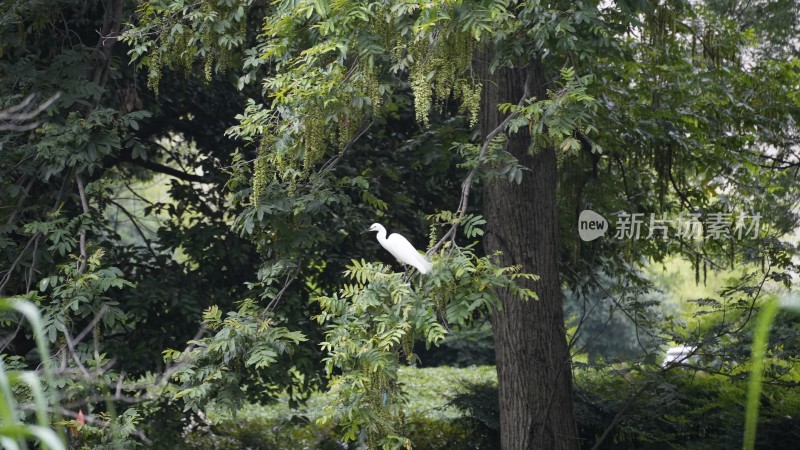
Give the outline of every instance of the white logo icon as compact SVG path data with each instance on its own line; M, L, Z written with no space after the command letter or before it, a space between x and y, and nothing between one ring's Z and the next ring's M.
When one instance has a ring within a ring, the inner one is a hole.
M592 241L605 234L609 228L608 222L602 215L590 210L584 210L579 214L578 227L579 237L584 241Z

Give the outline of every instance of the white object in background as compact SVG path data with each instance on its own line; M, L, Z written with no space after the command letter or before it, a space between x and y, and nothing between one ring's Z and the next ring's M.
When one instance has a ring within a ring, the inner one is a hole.
M387 237L385 228L380 223L373 223L370 228L364 231L364 233L368 232L377 231L377 239L381 246L392 254L401 263L410 265L416 268L420 273L425 274L431 270L432 265L424 256L420 254L406 238L396 233L391 234Z
M692 346L681 345L683 346L673 347L668 349L666 355L662 364L662 367L666 367L670 364L680 364L694 355L694 353L698 347Z

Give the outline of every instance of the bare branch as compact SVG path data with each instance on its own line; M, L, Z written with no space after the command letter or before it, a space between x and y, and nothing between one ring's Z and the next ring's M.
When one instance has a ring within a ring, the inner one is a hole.
M758 166L764 168L778 170L783 170L800 167L800 160L792 160L788 158L781 158L760 153L755 155L755 156L772 161L772 163L768 164L755 164ZM796 157L797 159L797 155L792 155Z
M121 396L122 384L124 379L126 375L125 371L123 370L120 374L116 387L115 391L115 395L116 397L120 397Z
M120 153L118 160L139 166L146 169L156 172L172 176L181 180L190 182L205 183L209 181L202 176L182 171L166 165L151 161L133 158L129 151Z
M116 201L109 199L108 201L115 206L121 211L130 219L132 224L144 242L147 248L153 257L157 261L158 259L158 255L152 247L150 241L144 233L144 232L138 223L136 217L122 205Z
M75 342L71 337L69 332L65 330L64 335L70 356L78 368L87 380L91 379L93 378L84 365L78 356L75 350Z
M26 283L26 287L25 292L28 293L31 291L31 285L34 280L34 274L36 266L36 259L38 251L38 247L39 239L34 240L32 253L31 254L31 263L28 268L27 272Z
M355 137L351 139L341 151L335 156L326 162L322 167L318 173L323 174L333 169L338 164L342 157L347 151L350 148L370 129L374 122L370 121Z
M103 304L98 312L90 323L90 324L85 327L77 337L76 335L75 342L77 343L81 342L86 336L99 322L102 318L102 317L108 309L108 304Z
M267 306L265 310L270 311L274 309L277 305L280 299L286 290L292 283L295 279L299 273L301 268L301 261L298 261L296 269L291 273L288 274L283 286L277 294L271 301Z
M88 256L86 245L86 231L81 229L79 246L80 250L80 260L78 263L78 272L81 273L85 272ZM86 196L84 184L80 175L76 172L75 176L79 193L82 209L84 214L88 214L89 212L88 200Z
M9 281L13 271L19 263L27 250L34 242L41 238L42 234L41 232L37 232L29 239L26 245L14 261L7 271L5 275L0 283L0 293L2 293L6 285Z
M36 100L37 94L31 94L18 104L4 110L0 111L0 131L26 131L31 130L39 126L40 122L35 122L23 123L38 116L60 97L60 92L57 92L34 109L32 103Z
M2 353L7 347L15 339L25 322L25 316L22 316L16 328L12 334L4 338L0 346L0 353Z
M17 215L21 209L32 187L35 180L35 177L30 177L20 196L14 209L9 216L7 221L7 225L13 224L15 220ZM22 181L20 179L20 184Z
M38 247L38 240L43 236L42 232L37 232L31 237L26 245L12 264L6 272L5 275L0 283L0 294L2 294L4 289L9 281L13 271L21 261L25 253L30 246L34 243L34 253ZM57 210L65 191L65 189L69 176L63 178L63 180L53 208L51 210L51 214Z

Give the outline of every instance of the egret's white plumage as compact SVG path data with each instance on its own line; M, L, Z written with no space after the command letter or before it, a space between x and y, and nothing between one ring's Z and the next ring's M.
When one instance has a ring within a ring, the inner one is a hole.
M404 236L394 233L388 236L385 228L380 223L374 223L367 231L377 231L377 239L381 246L388 251L400 262L415 267L420 273L425 274L431 270L431 263L422 255L413 246Z

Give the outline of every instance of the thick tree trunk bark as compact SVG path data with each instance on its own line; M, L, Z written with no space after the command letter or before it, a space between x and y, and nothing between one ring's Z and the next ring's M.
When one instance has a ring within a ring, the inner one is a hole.
M557 174L555 151L551 148L530 150L531 140L527 130L521 130L508 138L507 150L531 171L525 171L521 185L501 179L489 182L484 191L484 214L487 221L485 244L487 252L502 251L501 263L505 265L521 265L523 271L539 275L538 282L527 282L538 294L539 300L526 302L500 291L504 306L503 311L496 311L492 322L497 356L502 448L506 450L555 449L578 449L580 445L573 411L570 361L563 318L559 273L559 225L556 201ZM478 70L484 85L480 125L484 137L504 119L496 108L501 103L516 104L525 92L524 87L527 78L530 95L540 99L546 96L540 65L533 63L523 68L499 69L492 75L487 71L491 56L484 54L479 57Z

